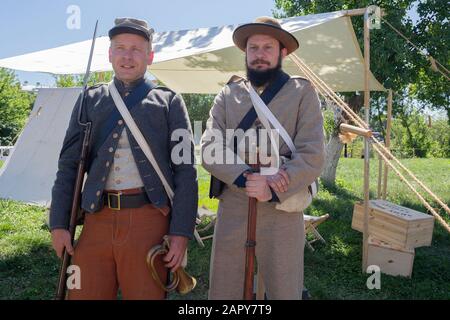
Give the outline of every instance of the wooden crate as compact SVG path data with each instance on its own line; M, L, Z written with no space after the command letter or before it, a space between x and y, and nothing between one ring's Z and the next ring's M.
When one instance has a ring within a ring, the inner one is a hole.
M418 247L431 245L432 236L434 225L434 217L417 211L394 204L384 200L369 200L369 234L381 240L404 249L409 249ZM352 228L361 232L363 231L364 208L362 203L355 203L352 222Z
M398 246L393 245L370 236L369 235L368 244L368 265L375 265L379 267L381 272L393 276L398 276L411 277L413 268L414 256L415 256L414 249L404 249Z

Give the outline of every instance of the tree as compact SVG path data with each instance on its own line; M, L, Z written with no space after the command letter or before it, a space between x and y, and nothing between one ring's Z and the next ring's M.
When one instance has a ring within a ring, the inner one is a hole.
M182 94L183 99L185 102L189 115L190 121L193 128L195 121L200 121L202 125L202 129L206 127L206 122L209 116L209 111L212 106L215 96L210 94Z
M449 116L450 125L450 84L442 75L432 70L429 60L418 52L395 33L387 24L382 22L382 28L371 30L371 70L375 77L387 88L391 89L395 92L393 104L393 116L402 119L405 126L409 126L408 118L411 114L408 96L416 102L416 111L420 112L426 108L446 111ZM385 19L392 25L421 48L427 48L429 54L439 61L448 65L450 58L448 47L450 36L450 28L447 20L449 16L449 8L446 1L433 0L419 3L415 0L379 0L375 1L361 0L275 0L276 8L274 15L278 17L287 17L366 7L373 4L383 8L386 14ZM383 124L385 123L386 93L371 93L372 116L370 125L374 131L384 132ZM334 135L331 135L327 149L331 152L330 157L333 161L327 161L327 166L336 168L339 157L331 155L338 152L343 148L336 148L337 130ZM352 23L361 48L363 48L363 17L352 17ZM363 97L362 93L348 93L343 95L355 111L361 112L362 100L353 104L351 102L359 96ZM419 21L416 25L407 15L408 10L416 4L419 17ZM335 171L325 168L322 179L330 183L334 183ZM410 135L406 139L414 139L415 135ZM413 145L417 142L410 140L408 144ZM339 122L334 123L338 126Z
M83 86L84 75L57 75L56 78L56 83L57 87L79 87ZM88 82L88 86L94 85L98 83L107 82L111 81L113 77L113 71L106 71L108 72L91 73Z
M25 124L35 99L35 95L32 93L25 92L21 90L21 86L13 71L10 71L6 69L0 68L0 145L12 145Z

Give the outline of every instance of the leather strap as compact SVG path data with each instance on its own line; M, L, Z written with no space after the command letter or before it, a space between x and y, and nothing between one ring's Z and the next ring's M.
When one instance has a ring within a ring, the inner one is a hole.
M102 124L99 138L93 145L92 149L89 153L89 164L90 164L109 135L113 130L117 124L118 120L121 119L121 115L115 107L111 112L110 116L106 122ZM145 80L132 90L130 94L123 98L123 100L128 110L130 110L144 99L155 86L149 78L145 78Z
M143 206L143 205L151 203L151 202L148 198L146 193L144 192L136 194L129 195L118 193L109 193L105 192L103 201L105 205L114 210L117 210L129 208L138 208Z
M173 205L174 192L167 180L163 174L153 154L149 145L140 131L126 106L115 85L112 80L109 85L110 92L116 106L132 134L143 152L153 167L159 177L168 196L171 203Z

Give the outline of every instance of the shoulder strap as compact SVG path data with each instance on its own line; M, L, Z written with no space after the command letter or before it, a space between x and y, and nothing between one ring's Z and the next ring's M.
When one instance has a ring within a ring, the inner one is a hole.
M278 152L278 146L276 145L276 141L271 130L270 123L276 129L277 129L279 133L288 146L292 153L296 153L296 149L291 137L289 135L285 129L278 120L273 114L261 98L256 92L250 84L249 86L249 92L255 109L261 122L264 126L270 133L270 138L274 147L276 152ZM317 196L319 184L317 178L312 184L308 186L309 191L313 197Z
M282 71L281 70L276 79L265 89L261 95L261 99L268 105L286 83L290 78L290 76ZM256 109L253 106L249 111L244 117L241 121L236 129L241 129L244 131L248 130L252 126L255 121L257 117ZM237 141L235 139L234 148L234 152L236 152L237 145Z
M174 196L174 193L163 174L149 146L141 132L137 126L128 109L114 84L114 82L110 82L109 87L111 95L119 112L139 145L142 150L148 159L158 175L172 204Z
M276 129L277 129L279 133L288 146L292 153L296 153L296 149L291 137L289 135L285 129L278 120L259 96L251 85L249 85L249 90L250 96L257 114L266 129L270 130L271 128L268 122ZM274 140L271 142L275 142Z
M100 136L98 140L93 144L93 148L90 152L90 159L89 164L105 141L117 124L118 120L121 120L121 115L115 107L111 112L111 113L106 123L102 124L102 128L100 132ZM145 80L134 89L133 89L131 93L124 98L123 101L129 111L136 105L144 99L152 89L156 87L150 79L146 78ZM108 86L109 90L110 88L109 84Z

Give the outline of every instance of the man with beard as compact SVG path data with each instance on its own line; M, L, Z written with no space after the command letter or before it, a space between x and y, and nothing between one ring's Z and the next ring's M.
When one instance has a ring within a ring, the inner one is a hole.
M216 197L220 199L215 230L210 267L210 278L209 299L243 299L248 201L249 197L257 198L256 255L258 270L261 274L268 299L301 299L303 286L304 223L303 212L288 213L275 207L308 186L320 175L324 161L323 119L317 94L309 81L297 76L291 77L282 71L281 61L300 46L294 36L283 29L275 19L262 16L252 23L239 26L233 33L233 40L236 46L246 53L247 79L234 76L216 97L211 111L206 130L202 138L202 165L216 178L224 183L223 191ZM293 140L296 152L292 153L285 142L280 139L279 153L286 161L269 175L251 172L247 156L245 162L209 161L208 152L213 149L215 154L233 152L233 158L243 159L241 155L252 153L251 146L244 146L245 152L225 138L227 130L241 129L246 130L261 127L249 94L249 85L253 86L263 100L272 94L268 107ZM222 137L217 138L217 133L221 133Z

